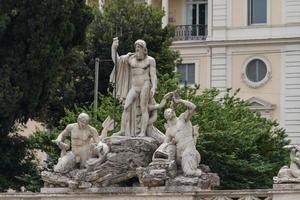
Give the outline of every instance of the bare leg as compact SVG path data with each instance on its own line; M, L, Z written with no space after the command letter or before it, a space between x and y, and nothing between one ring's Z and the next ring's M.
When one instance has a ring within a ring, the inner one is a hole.
M123 133L125 131L126 123L126 113L125 109L122 113L121 124L120 132Z
M140 98L141 99L140 104L142 114L141 119L141 130L139 136L146 136L146 130L148 125L149 117L148 108L150 93L150 83L148 82L146 82L143 87L141 91Z
M133 103L136 97L137 97L137 93L134 87L132 88L131 88L127 95L124 106L124 110L122 115L122 119L121 126L124 126L120 128L125 132L125 136L131 136L129 135L133 133L128 133L128 131L126 131L126 127L130 121L130 107Z

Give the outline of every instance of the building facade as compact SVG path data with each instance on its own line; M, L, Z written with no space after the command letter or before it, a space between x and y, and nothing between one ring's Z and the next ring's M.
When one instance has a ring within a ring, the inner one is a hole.
M264 116L271 119L276 119L286 131L293 143L300 143L300 0L294 0L148 0L148 3L155 7L165 10L165 16L163 20L163 26L170 23L176 26L175 37L172 48L179 51L184 62L176 68L181 74L181 81L190 84L200 84L201 89L215 87L224 92L227 88L240 89L239 96L244 99L250 101L251 109L259 111Z

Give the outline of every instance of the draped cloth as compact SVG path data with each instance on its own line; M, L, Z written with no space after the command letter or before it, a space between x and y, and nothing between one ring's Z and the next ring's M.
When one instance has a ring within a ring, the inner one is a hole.
M119 100L119 101L123 102L126 98L131 86L131 71L130 66L128 62L128 58L133 55L132 53L128 53L127 55L120 56L119 61L118 59L117 74L117 79L115 79L115 74L116 66L114 66L113 70L110 75L110 82L114 84L115 84L116 87L113 89L116 90L116 95Z
M117 74L115 73L116 69L116 65L110 75L110 82L114 84L116 84L115 85L114 89L116 93L116 97L117 97L119 101L124 103L128 93L131 87L131 83L132 79L131 70L130 66L128 62L129 57L133 56L135 54L131 53L126 54L128 55L123 55L118 59L117 70ZM129 113L126 117L125 128L125 136L136 136L136 134L139 130L136 116L140 114L137 113L137 108L136 108L139 104L136 102L139 101L139 97L137 97L130 107ZM116 75L116 80L115 78Z

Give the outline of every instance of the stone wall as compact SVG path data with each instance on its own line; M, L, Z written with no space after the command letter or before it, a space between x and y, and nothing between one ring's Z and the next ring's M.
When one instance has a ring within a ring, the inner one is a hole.
M103 199L108 200L137 200L141 199L146 200L218 200L258 200L256 199L265 200L300 200L300 189L295 188L293 189L278 189L256 190L226 190L202 191L194 187L158 187L154 188L138 187L107 187L105 188L93 188L86 190L82 190L70 191L69 189L59 188L48 188L41 191L45 193L0 193L0 200L63 200L99 200Z

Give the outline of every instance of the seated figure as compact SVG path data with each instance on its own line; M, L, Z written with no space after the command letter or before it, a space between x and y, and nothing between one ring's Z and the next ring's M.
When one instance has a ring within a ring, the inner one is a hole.
M200 162L201 158L199 153L196 149L195 142L195 137L197 136L197 132L198 128L192 126L190 119L196 107L192 102L178 98L173 95L173 104L175 108L177 104L182 104L187 107L187 110L178 117L177 117L173 108L169 108L165 110L164 114L166 121L167 119L166 137L164 142L166 146L170 145L175 145L176 150L174 153L177 166L181 167L184 175L189 176L196 176L201 177L202 171L197 168Z
M277 177L279 179L287 179L287 183L289 179L296 179L300 177L300 146L298 145L286 145L285 148L287 148L291 150L290 155L291 162L289 167L287 166L283 166L279 171Z
M93 165L95 161L89 160L92 158L98 157L97 161L103 162L109 150L107 145L100 140L107 136L107 130L111 129L113 121L108 117L103 124L103 130L101 136L99 136L97 130L93 127L89 125L89 116L85 113L81 113L77 119L77 123L70 124L58 135L57 139L52 141L53 142L58 145L61 150L61 156L58 161L57 165L54 166L54 171L60 173L66 173L76 168L76 164L80 169L85 168L89 165ZM70 149L70 145L64 142L69 135L71 139L71 150L72 151L66 151Z

